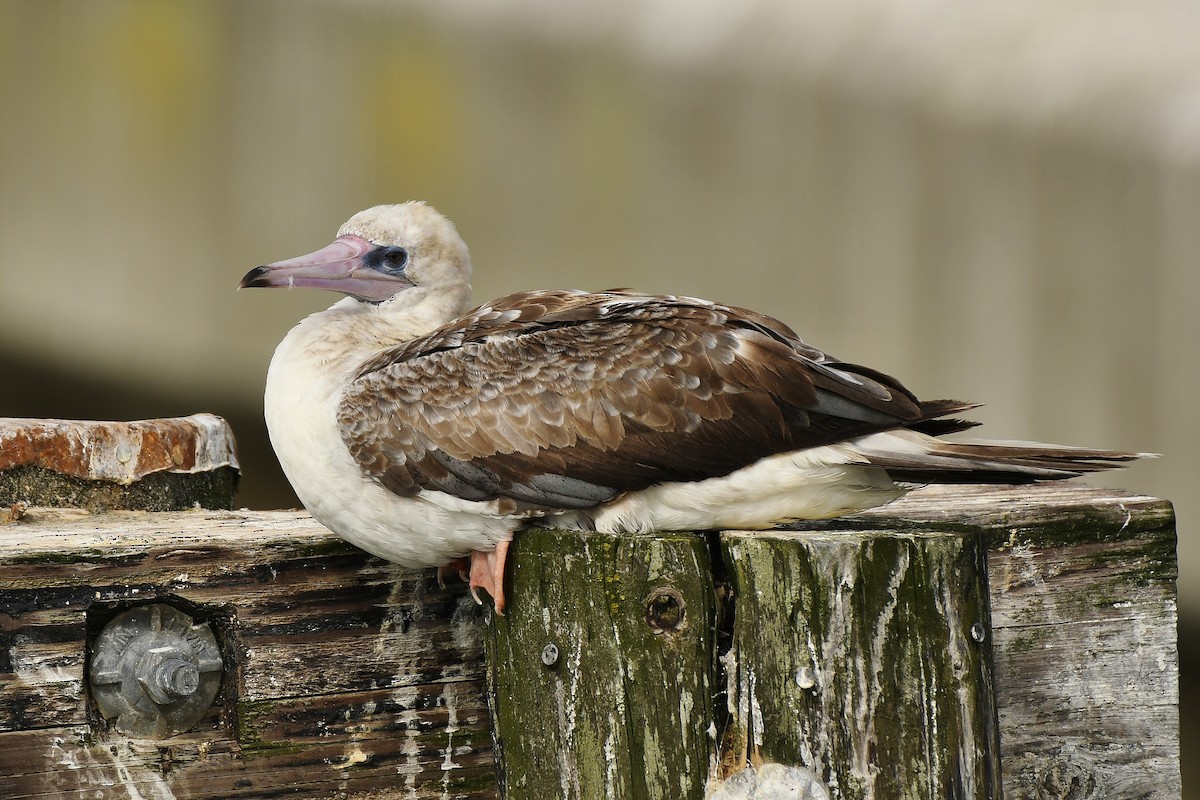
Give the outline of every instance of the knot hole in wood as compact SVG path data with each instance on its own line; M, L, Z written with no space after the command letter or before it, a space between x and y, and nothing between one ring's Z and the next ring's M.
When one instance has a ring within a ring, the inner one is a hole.
M645 621L650 630L656 635L679 630L684 623L686 614L686 604L680 591L672 586L656 587L646 598L643 604L646 610Z

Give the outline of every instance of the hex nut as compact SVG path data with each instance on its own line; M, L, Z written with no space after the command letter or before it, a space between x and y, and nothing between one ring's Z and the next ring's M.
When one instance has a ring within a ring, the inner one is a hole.
M118 615L107 624L94 644L90 668L90 689L102 716L110 721L120 733L139 738L160 739L188 730L201 720L212 705L220 686L223 670L223 661L218 644L207 623L196 625L190 616L165 603L133 608Z

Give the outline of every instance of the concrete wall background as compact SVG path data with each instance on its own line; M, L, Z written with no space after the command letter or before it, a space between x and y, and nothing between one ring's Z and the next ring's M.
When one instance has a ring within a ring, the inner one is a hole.
M899 376L920 395L986 400L984 435L1162 452L1164 458L1097 481L1172 498L1179 512L1184 659L1200 626L1195 484L1200 472L1200 322L1200 8L1181 2L949 2L615 2L595 5L464 0L187 2L12 0L0 11L0 414L120 418L213 411L234 421L247 469L242 500L253 507L293 503L271 462L258 417L263 375L274 345L295 319L335 299L311 293L234 293L248 267L324 245L350 213L377 203L424 197L456 220L473 250L478 300L525 288L626 286L709 297L778 315L819 347Z

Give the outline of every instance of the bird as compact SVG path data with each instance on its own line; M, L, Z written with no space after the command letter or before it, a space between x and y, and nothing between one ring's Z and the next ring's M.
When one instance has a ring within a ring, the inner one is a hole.
M767 529L790 522L836 517L888 503L918 485L934 482L1027 482L1070 478L1124 464L1147 454L1036 443L941 438L977 424L956 416L979 405L955 400L922 401L893 377L870 367L844 362L808 344L783 322L755 311L684 296L646 294L631 290L524 290L469 309L472 266L467 246L452 222L423 201L375 206L353 215L325 248L251 269L238 287L311 287L345 294L335 304L300 321L277 346L267 372L264 407L271 444L298 498L318 522L369 553L404 566L458 570L478 603L480 588L505 612L504 566L513 535L529 526L621 534L673 530Z

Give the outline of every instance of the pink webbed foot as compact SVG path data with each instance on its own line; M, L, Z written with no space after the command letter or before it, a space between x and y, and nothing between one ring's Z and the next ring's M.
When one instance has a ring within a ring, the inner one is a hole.
M480 588L484 589L493 600L496 613L502 615L506 606L504 590L504 577L505 563L510 542L502 541L491 551L472 551L469 555L469 583L471 595L477 603L483 604L476 591Z

